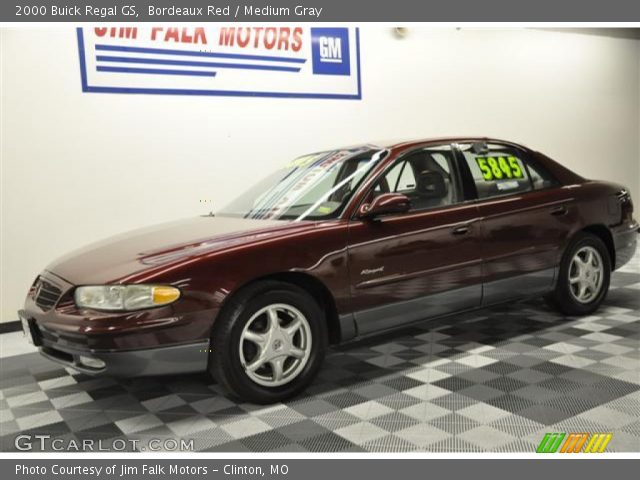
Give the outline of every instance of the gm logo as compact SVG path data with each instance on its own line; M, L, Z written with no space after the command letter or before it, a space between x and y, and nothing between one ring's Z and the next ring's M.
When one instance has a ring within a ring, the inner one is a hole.
M313 74L336 75L350 75L350 56L348 28L311 28Z

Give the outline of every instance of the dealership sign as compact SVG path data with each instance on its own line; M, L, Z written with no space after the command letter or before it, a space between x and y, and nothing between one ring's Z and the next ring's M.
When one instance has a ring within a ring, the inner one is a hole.
M218 26L196 27L145 26L141 27L112 27L78 28L77 35L83 92L168 94L345 99L361 99L359 30L355 28L337 27L306 27Z

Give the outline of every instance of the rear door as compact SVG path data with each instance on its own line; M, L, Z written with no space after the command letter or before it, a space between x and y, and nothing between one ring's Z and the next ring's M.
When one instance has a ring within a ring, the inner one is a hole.
M544 293L552 288L563 247L571 231L571 227L578 213L569 189L560 188L557 181L528 155L526 151L507 144L478 142L456 145L462 160L463 175L476 191L477 203L481 220L480 225L483 261L483 305L498 303L508 299Z
M359 334L365 334L390 328L426 318L480 306L482 279L477 208L474 201L464 202L458 169L451 145L433 147L416 149L401 156L382 174L365 201L369 202L379 193L398 192L409 196L412 205L410 212L385 216L373 220L352 219L349 228L349 268L355 316Z

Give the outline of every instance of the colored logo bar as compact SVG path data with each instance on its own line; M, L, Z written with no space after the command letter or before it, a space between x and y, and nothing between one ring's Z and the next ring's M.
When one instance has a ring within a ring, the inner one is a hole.
M536 450L537 453L603 453L612 438L612 433L589 433L585 432L577 433L571 433L557 432L555 433L546 433Z

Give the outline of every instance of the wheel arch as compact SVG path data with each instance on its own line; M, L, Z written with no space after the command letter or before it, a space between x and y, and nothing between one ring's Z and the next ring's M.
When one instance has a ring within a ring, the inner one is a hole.
M290 284L304 290L312 296L316 301L325 314L330 345L340 343L341 339L341 329L339 316L335 299L328 287L319 279L307 273L295 271L287 271L268 274L251 280L241 285L226 296L221 305L218 316L230 305L232 299L248 288L258 283L268 281L277 281Z
M616 260L615 246L614 242L613 237L610 231L605 225L601 224L594 224L586 227L581 230L581 232L589 233L594 235L601 239L607 248L610 258L611 262L611 271L615 270Z

